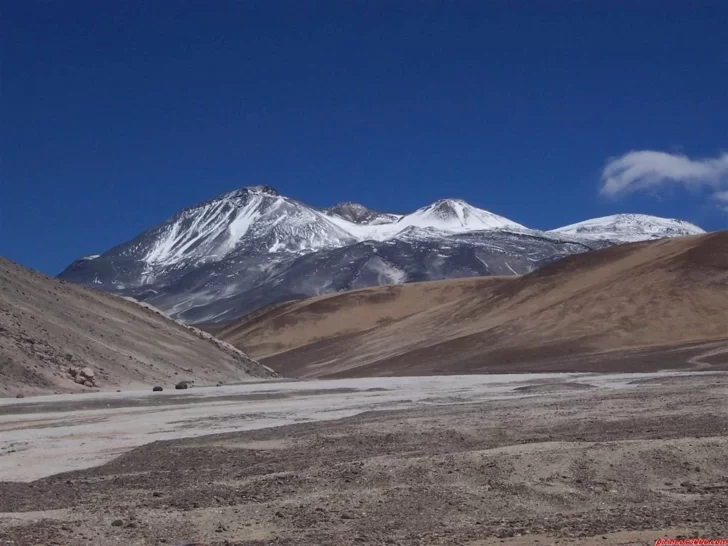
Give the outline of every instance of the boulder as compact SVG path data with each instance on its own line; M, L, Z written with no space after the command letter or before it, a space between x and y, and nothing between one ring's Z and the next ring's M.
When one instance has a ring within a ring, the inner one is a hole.
M159 386L155 386L154 388L153 386L153 392L159 392L163 391L163 387Z
M91 380L95 377L95 373L94 372L91 368L87 367L81 369L79 373L84 377Z
M24 394L20 393L19 392L16 396L16 398L24 398L25 396Z
M94 384L90 381L87 380L83 382L83 385L87 387L94 387Z
M175 385L175 389L179 390L188 389L189 387L189 381L180 381Z
M79 375L77 375L76 377L75 375L74 381L79 384L85 384L83 383L87 380L85 378Z
M78 373L78 370L72 367L69 367L68 372L72 377L76 377Z

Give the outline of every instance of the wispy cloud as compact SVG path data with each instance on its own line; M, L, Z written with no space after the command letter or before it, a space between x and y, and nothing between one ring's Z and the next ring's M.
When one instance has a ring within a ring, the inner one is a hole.
M692 189L707 189L712 192L712 198L728 206L728 152L714 158L692 159L684 155L645 150L646 151L632 151L620 157L609 159L602 173L601 194L608 196L624 195L639 191L654 190L667 186L680 186Z
M724 190L716 192L712 195L713 199L725 204L728 204L728 191Z

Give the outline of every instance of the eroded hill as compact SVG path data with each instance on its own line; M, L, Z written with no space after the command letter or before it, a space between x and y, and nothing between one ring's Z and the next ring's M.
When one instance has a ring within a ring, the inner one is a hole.
M81 390L89 388L75 382L68 369L92 368L96 386L102 388L128 388L162 384L169 385L181 380L194 380L197 385L271 377L272 373L240 351L200 331L175 322L154 309L126 299L53 279L0 258L0 396Z
M618 246L568 257L525 276L452 280L375 288L326 296L268 308L232 324L219 332L220 338L238 346L280 372L301 377L324 377L518 371L637 371L678 368L728 368L728 296L728 233L724 232Z

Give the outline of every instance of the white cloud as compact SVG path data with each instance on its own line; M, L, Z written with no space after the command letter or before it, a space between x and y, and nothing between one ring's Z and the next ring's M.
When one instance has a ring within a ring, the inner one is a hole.
M632 151L620 157L610 159L603 170L601 179L602 184L600 193L611 197L640 191L651 190L670 185L677 185L692 189L699 188L706 188L713 191L713 198L728 204L728 152L714 158L692 159L684 155L645 150L646 151Z
M723 203L728 204L728 190L722 190L724 191L720 191L713 193L712 198Z

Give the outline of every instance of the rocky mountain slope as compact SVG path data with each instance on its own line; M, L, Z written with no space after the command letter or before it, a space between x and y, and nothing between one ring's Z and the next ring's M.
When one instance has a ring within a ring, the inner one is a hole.
M198 385L272 377L276 375L240 351L198 330L176 322L143 304L50 278L0 258L0 396L84 390L92 386L103 388L124 388L147 387L157 384L169 387L182 380L193 380Z
M405 215L372 211L356 203L346 203L320 210L279 194L266 185L235 190L186 209L131 240L100 254L75 261L58 278L143 300L188 323L225 322L272 303L371 286L472 276L524 274L562 257L599 248L641 236L627 227L597 237L597 228L544 231L531 230L511 220L456 199L444 199ZM687 234L702 230L692 225L645 217L639 227L650 236Z
M524 276L474 278L371 288L272 306L243 318L218 332L219 337L243 348L283 374L304 377L329 377L484 372L547 371L641 371L676 368L707 369L728 369L728 231L710 234L623 245L571 256Z

